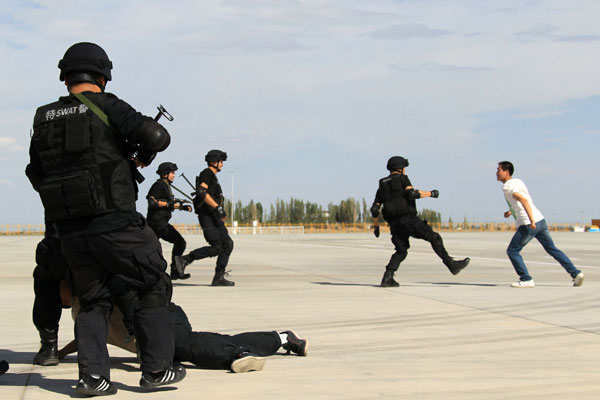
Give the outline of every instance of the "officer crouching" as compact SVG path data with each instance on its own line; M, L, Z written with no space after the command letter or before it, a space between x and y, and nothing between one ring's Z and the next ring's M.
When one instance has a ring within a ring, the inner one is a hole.
M378 218L381 212L385 220L389 223L393 242L396 251L391 257L381 282L381 287L398 287L399 283L394 280L394 275L400 264L407 256L410 245L408 238L412 237L429 241L435 253L436 253L454 276L469 264L470 259L455 260L449 256L443 244L441 236L437 233L424 221L417 217L416 199L430 197L436 198L440 195L438 190L427 191L415 190L404 170L409 164L408 160L399 156L389 158L387 165L390 175L384 178L380 179L374 202L371 208L371 212L374 219L375 236L379 238L379 223Z
M163 322L171 319L167 306L170 300L171 282L165 273L166 265L158 240L136 209L137 187L133 174L139 174L135 167L149 165L157 154L168 147L171 138L164 127L133 109L129 104L104 90L106 83L111 80L112 63L103 49L94 43L77 43L70 47L59 62L60 80L65 82L70 94L40 108L35 113L27 175L43 203L46 222L55 223L61 241L63 254L68 263L74 292L80 297L81 309L75 322L75 337L78 349L79 379L75 391L90 396L115 394L118 388L110 381L110 361L106 345L107 318L114 304L109 282L117 278L124 282L123 288L135 309L134 326L140 350L142 376L139 385L149 388L176 383L185 377L185 368L173 365L174 343L172 326Z

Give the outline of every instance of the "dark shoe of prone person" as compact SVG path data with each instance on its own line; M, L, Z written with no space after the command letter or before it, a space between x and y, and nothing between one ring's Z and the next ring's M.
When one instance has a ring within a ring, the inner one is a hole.
M282 347L288 352L285 354L290 354L291 351L299 356L307 356L308 352L308 341L304 339L300 339L293 331L290 330L286 331L280 333L287 335L287 342L282 344Z
M171 385L178 382L182 381L186 376L186 372L185 368L181 365L174 365L166 370L153 373L144 371L139 382L140 386L147 388L155 388L160 386Z
M103 376L99 376L89 375L84 373L81 376L77 384L76 389L78 393L90 396L100 396L113 395L117 393L117 389L115 385Z
M235 373L241 373L253 371L261 371L264 367L266 363L266 359L255 354L248 352L242 352L232 363L230 367L231 371Z

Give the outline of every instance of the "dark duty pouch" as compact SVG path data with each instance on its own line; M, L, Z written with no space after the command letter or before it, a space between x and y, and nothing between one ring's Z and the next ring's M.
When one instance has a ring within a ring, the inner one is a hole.
M52 221L57 221L92 215L99 209L99 203L93 177L90 171L79 171L66 176L46 179L40 187L39 192L41 199L45 209L46 218Z
M89 118L87 113L82 113L78 114L69 115L66 120L65 151L72 153L77 153L82 152L88 149L90 142L90 133Z

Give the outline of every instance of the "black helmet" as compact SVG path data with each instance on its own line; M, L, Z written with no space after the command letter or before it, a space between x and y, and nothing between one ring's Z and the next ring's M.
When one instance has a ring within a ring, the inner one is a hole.
M61 71L59 76L60 81L64 81L67 76L73 72L92 72L104 76L108 82L112 79L111 75L112 63L109 59L107 54L101 47L96 44L87 42L73 44L65 53L63 57L59 62L58 67Z
M205 161L208 163L223 161L227 161L227 153L219 150L214 149L216 150L211 150L207 153L205 157Z
M160 176L162 176L178 170L178 166L174 163L168 162L162 162L158 167L156 173Z
M402 169L408 166L409 164L408 160L400 156L393 156L388 160L387 164L387 168L389 171L398 170Z

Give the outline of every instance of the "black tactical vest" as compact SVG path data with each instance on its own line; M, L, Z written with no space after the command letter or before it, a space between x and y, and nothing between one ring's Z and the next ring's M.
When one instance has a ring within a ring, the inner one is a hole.
M210 182L206 191L213 199L218 205L223 205L224 201L224 198L221 186L216 175L211 170L212 178ZM207 204L203 202L201 203L198 202L198 206L196 210L197 213L201 213L209 215L212 215L213 209ZM201 183L200 180L200 175L198 175L195 180L196 188L199 188ZM201 172L203 172L211 169L207 168ZM196 201L194 204L197 205Z
M170 219L172 215L172 211L167 207L163 207L151 208L149 206L147 218L149 225L163 225L167 224ZM149 198L151 194L155 194L157 191L154 186L160 187L161 196L156 198L157 202L158 200L168 202L168 200L174 198L171 188L171 186L166 183L164 179L160 178L153 184L148 194L147 198Z
M383 217L387 220L409 214L416 214L416 209L414 199L407 199L405 188L402 182L402 176L398 174L393 174L379 180L379 194L383 202Z
M137 190L132 175L130 162L126 156L126 142L103 122L86 106L72 96L62 97L58 101L38 108L34 118L33 133L31 147L39 158L43 173L43 180L38 189L45 211L45 216L48 221L59 221L92 216L115 211L134 212ZM97 96L94 100L99 109L103 109L103 96Z

